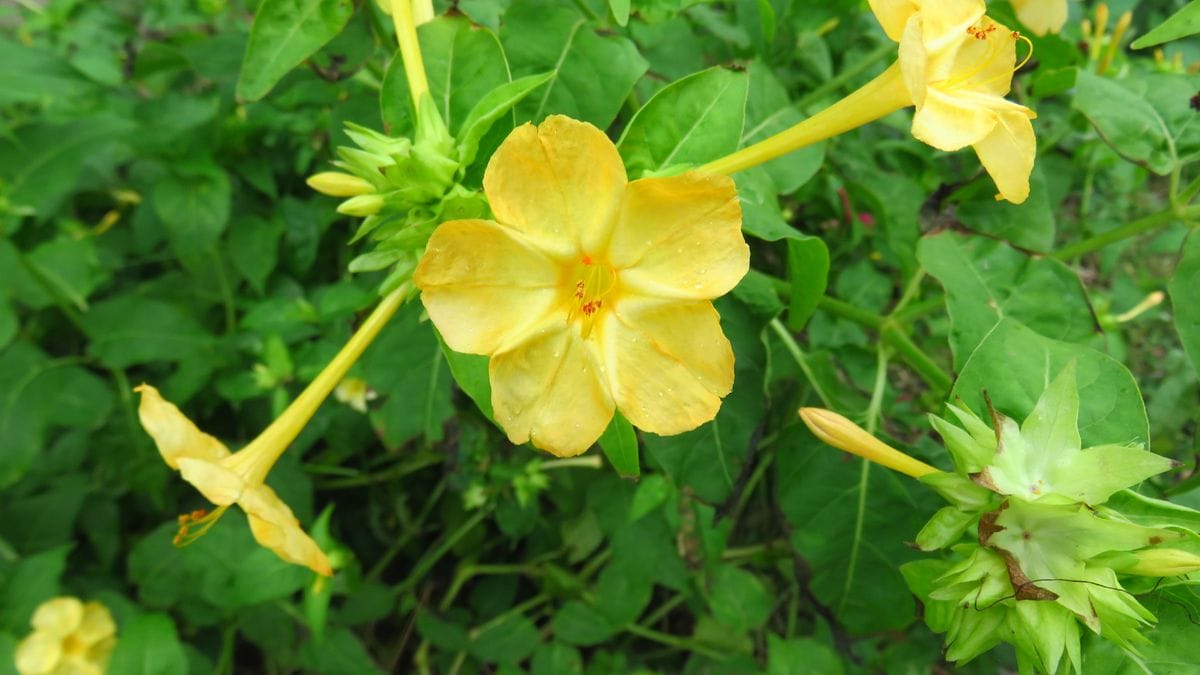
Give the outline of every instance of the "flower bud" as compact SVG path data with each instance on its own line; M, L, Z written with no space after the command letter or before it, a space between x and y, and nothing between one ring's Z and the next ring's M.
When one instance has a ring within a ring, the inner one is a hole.
M1132 562L1126 566L1117 568L1117 571L1127 574L1142 576L1163 577L1177 576L1200 571L1200 555L1179 549L1165 548L1153 548L1132 552Z
M818 438L829 445L913 477L918 478L937 471L934 467L919 461L882 442L843 416L828 410L817 408L800 408L799 414L803 421Z
M338 206L337 211L342 214L357 217L365 217L373 215L381 210L384 205L384 200L383 196L376 194L365 194L353 197L343 202Z
M369 182L356 176L339 172L322 172L311 176L306 180L307 184L315 190L326 195L336 197L353 197L372 193L375 189Z

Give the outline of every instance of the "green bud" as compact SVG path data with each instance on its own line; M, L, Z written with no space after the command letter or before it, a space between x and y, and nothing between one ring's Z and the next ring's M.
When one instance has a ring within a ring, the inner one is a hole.
M1169 548L1152 548L1133 552L1124 557L1120 563L1112 565L1116 571L1127 574L1142 576L1161 577L1178 576L1200 571L1200 555L1185 550Z
M373 215L377 213L383 208L385 201L382 195L376 194L366 194L354 197L343 202L338 206L337 211L342 214L357 217L365 217Z

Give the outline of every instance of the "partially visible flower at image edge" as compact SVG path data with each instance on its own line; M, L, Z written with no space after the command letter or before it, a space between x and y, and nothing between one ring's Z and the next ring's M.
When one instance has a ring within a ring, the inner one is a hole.
M513 131L490 159L482 183L496 220L456 220L438 226L413 277L429 315L450 348L460 352L488 355L494 417L514 444L528 442L561 457L584 453L600 436L617 410L641 430L666 435L685 432L713 419L734 381L734 355L711 301L731 290L748 271L749 251L741 232L741 211L733 181L725 176L696 172L629 182L615 145L597 127L562 116L550 116L539 126L527 124Z
M42 603L33 613L31 624L34 630L17 645L14 660L17 671L22 675L36 675L64 673L75 675L100 675L106 671L108 662L116 642L116 626L108 609L101 603L95 601L84 603L75 597L61 596Z
M198 536L214 523L230 505L237 503L247 515L252 533L259 544L270 549L286 561L306 566L318 573L327 576L332 574L330 562L314 541L305 533L291 510L264 481L270 469L282 451L277 445L263 441L262 435L237 453L232 453L216 438L202 431L151 385L142 384L134 389L142 395L138 412L142 425L155 442L165 462L218 507L213 513L200 512L191 516L180 516L181 530L177 540Z
M1019 20L1035 34L1041 36L1051 33L1058 33L1066 23L1068 16L1068 9L1067 0L1012 0L1012 4Z

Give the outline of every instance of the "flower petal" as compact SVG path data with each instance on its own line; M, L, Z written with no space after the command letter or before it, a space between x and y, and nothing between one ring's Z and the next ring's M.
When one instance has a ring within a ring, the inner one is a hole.
M190 483L211 502L219 506L228 506L238 501L246 489L246 483L242 476L217 463L188 457L179 460L179 469L184 480Z
M990 134L974 144L974 148L982 164L997 185L1000 197L1013 203L1023 203L1028 196L1030 176L1036 155L1036 140L1030 119L1031 111L1010 110L997 114L998 122Z
M948 76L960 80L959 88L968 91L1003 97L1011 90L1011 83L1016 63L1016 47L1018 40L1009 28L985 16L978 26L988 31L986 39L967 38L961 41L953 58L953 72Z
M675 177L642 179L629 184L608 250L609 261L617 271L621 287L643 295L671 298L713 299L731 290L749 270L749 250L741 231L741 211L733 180L725 176L690 172Z
M86 645L93 645L116 634L116 626L108 608L100 602L93 601L86 603L83 607L83 613L80 625L75 632L76 638Z
M522 236L491 221L461 220L443 223L436 229L414 274L414 282L422 292L422 301L434 323L451 349L464 353L489 354L521 339L531 327L539 325L549 313L563 302L559 267Z
M938 51L970 37L966 30L976 24L985 16L986 8L984 0L922 0L920 4L920 15L923 31L923 38L927 50L933 52Z
M940 150L955 151L978 142L992 132L997 123L997 113L974 98L953 97L935 88L929 88L923 107L919 107L913 117L912 134L919 140Z
M22 675L40 675L51 672L58 664L62 656L62 640L60 636L41 631L34 631L17 645L14 657L16 669Z
M734 378L734 356L731 345L721 330L719 315L708 301L672 302L649 298L627 298L614 307L601 328L601 339L610 382L618 408L633 425L646 431L664 435L676 434L693 429L714 418L721 405L721 399L731 391Z
M79 627L84 615L83 603L77 598L66 596L60 596L47 601L38 606L30 620L34 630L64 637L72 633Z
M1068 17L1068 11L1067 0L1011 0L1019 20L1035 34L1041 36L1051 33L1058 33L1065 24Z
M143 383L133 390L142 394L138 412L142 426L155 442L166 464L173 469L179 469L179 459L187 457L210 461L217 461L229 455L229 451L222 443L212 436L199 430L176 406L163 398L155 387Z
M252 533L259 544L273 551L283 560L308 567L319 574L330 576L333 570L327 557L312 539L305 533L291 510L270 487L264 484L259 484L245 491L238 503L247 514Z
M572 257L606 239L626 182L625 170L615 146L602 131L589 124L554 114L537 126L527 124L514 130L492 156L483 179L484 189L497 221L529 237L545 252L564 257Z
M580 338L577 327L564 321L560 327L552 326L511 349L492 356L489 369L495 418L513 443L532 441L534 446L561 457L582 454L598 439L612 418L614 406L594 342Z
M912 0L869 0L869 6L888 37L894 41L899 42L910 17L918 11L917 3Z

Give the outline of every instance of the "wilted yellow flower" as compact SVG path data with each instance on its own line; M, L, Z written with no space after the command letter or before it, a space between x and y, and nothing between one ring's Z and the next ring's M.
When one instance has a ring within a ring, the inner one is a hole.
M157 389L143 383L134 389L142 394L139 415L142 425L155 441L165 462L218 507L212 514L201 512L180 517L181 529L176 543L188 541L204 533L232 504L237 503L247 515L254 538L288 562L304 565L325 576L333 573L327 557L302 529L292 511L264 481L274 463L286 448L285 444L273 443L264 433L237 453L232 453L216 438L199 430L176 406L162 398Z
M733 385L734 356L711 300L731 290L748 270L749 251L741 233L741 213L733 181L724 176L691 172L669 178L648 178L629 182L614 144L596 127L561 116L550 116L539 127L527 124L513 131L493 156L482 181L496 220L447 221L437 228L413 277L431 318L452 350L491 356L489 372L495 418L514 443L529 442L560 457L581 454L602 434L617 408L637 427L658 434L680 434L712 419Z
M1011 0L1019 20L1034 33L1040 36L1049 33L1058 33L1065 23L1068 17L1068 11L1067 0Z
M15 666L21 675L65 674L80 675L100 675L105 672L116 641L116 626L108 609L101 603L94 601L85 604L77 598L64 596L54 598L43 603L36 609L31 620L34 631L18 644L15 653Z
M898 61L870 82L828 108L782 132L702 167L705 172L733 173L869 123L902 108L916 106L911 133L918 139L945 152L972 146L999 189L999 197L1018 204L1026 199L1037 146L1030 120L1036 116L1029 108L1006 100L1016 66L1016 44L1025 39L985 16L984 0L870 0L870 5L888 36L900 43Z

